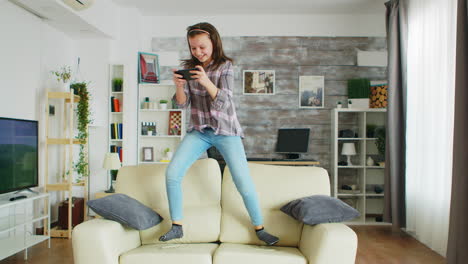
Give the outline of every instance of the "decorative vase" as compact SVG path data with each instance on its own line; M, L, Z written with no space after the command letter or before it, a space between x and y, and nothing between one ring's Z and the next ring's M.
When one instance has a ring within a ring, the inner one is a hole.
M167 160L171 160L173 155L173 152L166 152L166 158Z
M147 135L150 136L152 136L153 132L154 131L147 131Z
M60 91L65 92L70 92L70 81L66 82L59 81L61 82L59 82L60 86Z
M366 161L367 166L374 166L374 161L370 156L367 158L367 163Z
M167 104L166 103L162 103L161 102L160 107L162 110L166 110L167 108Z

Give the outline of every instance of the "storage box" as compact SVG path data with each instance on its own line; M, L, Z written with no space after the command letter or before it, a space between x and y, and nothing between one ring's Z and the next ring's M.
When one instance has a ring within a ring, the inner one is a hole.
M84 218L84 198L74 197L72 197L72 227L74 227L79 224L83 222ZM67 200L61 203L59 207L58 222L58 227L61 229L68 229L68 204L69 200L67 198Z

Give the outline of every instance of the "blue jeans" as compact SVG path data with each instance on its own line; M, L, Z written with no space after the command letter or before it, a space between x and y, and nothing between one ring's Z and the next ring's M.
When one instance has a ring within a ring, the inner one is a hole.
M229 168L236 187L242 197L247 210L250 216L252 224L256 226L264 224L255 187L250 174L246 158L243 144L239 136L233 136L215 135L213 129L203 129L204 133L194 130L186 135L176 151L166 171L166 187L169 203L169 207L172 221L181 221L183 217L182 207L183 209L181 182L187 171L191 166L200 156L204 152L212 146L215 146L223 156Z

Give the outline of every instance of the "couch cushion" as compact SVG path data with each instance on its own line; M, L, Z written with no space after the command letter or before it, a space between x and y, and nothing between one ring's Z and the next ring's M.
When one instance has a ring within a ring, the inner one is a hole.
M159 214L150 208L141 203L137 200L130 197L124 194L114 194L101 198L87 201L87 205L95 212L106 219L112 220L131 227L138 230L144 230L149 228L158 224L163 220Z
M314 195L294 200L288 203L281 208L281 211L289 215L295 219L309 225L313 225L323 223L329 223L340 222L350 220L360 216L360 213L355 209L350 206L339 199L324 195Z
M218 245L213 243L211 244L161 244L145 245L125 253L120 256L120 264L150 264L159 263L182 264L194 263L199 264L212 264L212 257Z
M297 246L300 239L303 224L297 221L280 211L280 208L285 204L293 200L306 196L319 194L326 195L330 195L330 186L328 174L323 168L317 167L308 167L278 166L249 163L249 167L251 175L256 187L264 220L264 224L267 231L280 238L277 246ZM220 239L222 242L263 245L266 244L257 238L251 223L250 218L244 205L242 199L233 182L231 174L227 166L224 173L222 188L222 214Z
M180 239L171 241L177 243L188 243L192 242L201 243L217 241L219 239L221 210L220 201L221 193L221 175L218 163L212 159L197 160L188 171L182 183L184 202L184 237ZM168 205L165 182L165 172L168 164L145 164L143 165L122 167L119 171L116 186L116 192L125 194L136 199L142 203L158 212L165 220L158 225L140 232L142 240L142 244L163 243L157 239L171 228L171 220Z
M306 259L297 248L287 247L274 247L251 245L236 244L226 243L222 243L213 255L213 264L257 264L261 263L276 264L282 264L286 263L291 264L308 264Z

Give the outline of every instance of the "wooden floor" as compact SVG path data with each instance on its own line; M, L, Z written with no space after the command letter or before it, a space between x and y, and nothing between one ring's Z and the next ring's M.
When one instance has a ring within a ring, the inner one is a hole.
M389 226L352 226L351 228L357 233L359 243L356 264L433 264L446 263L444 258L417 241L412 237L402 232L398 234L394 234ZM58 238L51 239L51 248L47 249L47 241L33 247L28 250L28 260L24 261L24 252L19 253L1 261L0 264L8 264L30 263L39 264L58 264L73 263L72 245L71 240Z

